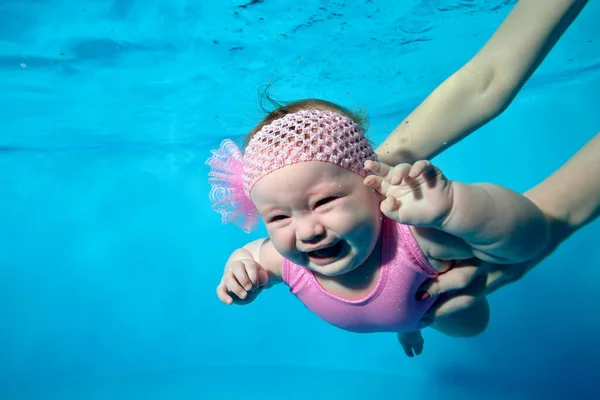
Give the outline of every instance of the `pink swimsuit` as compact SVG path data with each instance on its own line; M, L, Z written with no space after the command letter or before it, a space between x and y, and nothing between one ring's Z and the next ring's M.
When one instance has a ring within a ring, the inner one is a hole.
M436 300L432 298L421 301L416 301L416 293L420 285L427 279L438 275L426 258L416 241L409 227L383 217L381 252L381 265L378 282L374 290L361 300L346 300L328 292L318 283L312 271L284 259L282 269L283 281L290 287L290 291L309 309L326 321L340 328L359 333L415 331L419 329L420 319Z

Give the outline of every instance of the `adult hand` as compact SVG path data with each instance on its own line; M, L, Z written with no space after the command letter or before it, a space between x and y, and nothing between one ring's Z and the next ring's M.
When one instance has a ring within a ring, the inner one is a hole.
M431 321L436 318L452 314L470 307L481 297L487 296L498 288L521 278L527 270L525 263L506 265L498 265L486 263L476 259L470 259L462 262L436 278L427 281L422 285L421 290L428 293L426 297L444 295L428 312L424 317L424 321Z
M425 297L444 295L424 316L423 321L431 321L435 318L449 315L465 309L473 305L477 300L490 294L504 286L519 280L528 272L535 267L555 250L561 242L567 239L574 230L569 224L552 218L548 215L550 226L550 240L548 248L536 258L525 262L514 264L492 264L483 262L477 259L466 260L455 266L450 270L438 276L423 283L418 293L425 292L430 295Z

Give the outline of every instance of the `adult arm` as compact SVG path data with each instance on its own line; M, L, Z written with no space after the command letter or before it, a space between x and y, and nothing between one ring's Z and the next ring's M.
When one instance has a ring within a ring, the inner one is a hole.
M527 262L509 265L496 265L478 262L465 262L433 280L428 281L420 288L434 296L453 290L457 291L430 311L430 317L440 317L458 312L470 306L480 298L488 295L507 284L517 281L538 265L572 234L597 218L600 213L600 143L600 133L598 133L558 170L526 193L524 194L541 209L550 223L550 242L546 250L538 257Z
M393 166L404 162L413 163L418 160L431 159L445 149L454 144L499 115L508 107L519 91L588 2L588 0L520 0L492 36L474 57L439 86L410 114L406 117L377 149L380 161Z

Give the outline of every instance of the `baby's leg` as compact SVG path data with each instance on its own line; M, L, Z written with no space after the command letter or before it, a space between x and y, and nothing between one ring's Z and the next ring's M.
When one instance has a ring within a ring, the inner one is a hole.
M470 337L475 336L481 333L486 329L489 322L490 314L490 309L486 298L481 298L470 307L446 316L436 318L430 326L432 328L442 333L452 337Z
M398 332L397 336L400 343L407 356L412 358L415 355L420 355L423 349L424 341L420 329L419 331L407 332Z
M472 337L481 333L486 329L489 322L490 314L489 305L486 298L481 298L470 307L446 316L436 318L430 326L432 328L446 335L453 337ZM421 331L415 331L413 332L402 332L398 333L398 339L407 356L411 357L422 354L424 342Z

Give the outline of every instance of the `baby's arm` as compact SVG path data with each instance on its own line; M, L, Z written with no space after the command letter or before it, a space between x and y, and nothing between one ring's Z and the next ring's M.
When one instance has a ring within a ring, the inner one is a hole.
M381 206L381 211L387 216L400 223L420 227L436 228L429 234L431 245L430 257L442 260L477 257L485 261L496 263L513 263L527 260L534 257L545 248L549 235L547 220L542 212L527 198L506 188L491 184L467 184L448 180L438 168L423 160L412 165L402 164L392 168L379 162L367 161L364 167L373 173L364 180L366 185L372 187L386 197ZM448 237L432 234L436 232L447 233ZM461 240L451 244L453 237Z
M281 267L283 258L276 250L269 239L265 238L254 241L233 252L227 261L222 279L217 288L217 295L221 301L227 304L248 304L254 300L263 289L270 287L282 281L281 274Z
M450 181L453 196L452 207L446 217L442 222L439 229L462 239L472 247L474 256L485 261L496 263L514 263L524 261L534 257L546 247L549 236L549 230L547 221L540 209L524 196L509 189L497 185L485 183L477 184L467 184L455 181Z

